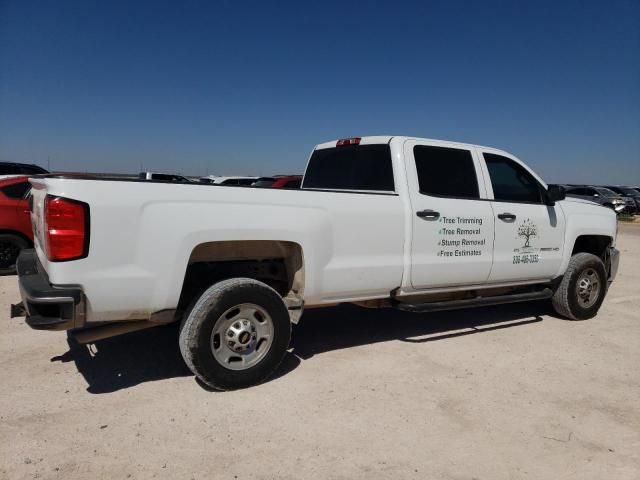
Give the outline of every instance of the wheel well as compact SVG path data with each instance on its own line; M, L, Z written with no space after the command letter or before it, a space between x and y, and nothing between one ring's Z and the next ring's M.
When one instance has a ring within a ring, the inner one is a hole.
M302 248L296 243L284 241L230 241L208 242L196 246L191 253L184 279L178 309L183 311L196 296L215 283L230 278L245 277L261 281L272 287L283 297L302 300L304 291L304 262Z
M17 236L25 240L29 246L33 246L33 243L31 239L22 233L18 231L5 229L0 229L0 234L8 234Z
M612 242L612 238L604 235L582 235L576 239L572 253L572 255L582 252L586 253L590 253L599 257L604 260L607 252L607 248Z

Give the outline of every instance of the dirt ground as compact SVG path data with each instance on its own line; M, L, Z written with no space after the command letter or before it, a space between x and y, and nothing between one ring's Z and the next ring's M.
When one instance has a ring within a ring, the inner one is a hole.
M599 479L640 479L640 225L622 225L618 245L622 252L620 272L598 317L587 322L570 322L553 316L546 302L419 315L345 307L308 312L294 332L292 350L276 377L262 385L242 391L215 393L201 387L183 364L177 346L175 327L165 327L102 341L91 348L69 345L65 333L34 332L20 319L9 320L9 304L18 300L16 277L0 277L0 478L120 479L124 478L219 479L359 479Z

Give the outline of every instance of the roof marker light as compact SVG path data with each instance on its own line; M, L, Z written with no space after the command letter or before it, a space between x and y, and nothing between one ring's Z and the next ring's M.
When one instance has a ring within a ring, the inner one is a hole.
M342 146L355 145L359 145L362 138L358 137L352 137L354 138L339 139L336 144L336 147Z

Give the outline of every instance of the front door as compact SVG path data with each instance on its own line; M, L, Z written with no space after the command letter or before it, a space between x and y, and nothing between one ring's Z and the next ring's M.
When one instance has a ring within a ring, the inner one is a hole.
M403 145L410 195L412 222L410 281L414 289L420 289L482 283L486 281L491 270L494 235L494 219L491 204L487 199L484 182L477 181L481 178L479 160L471 149L450 146L445 142L433 142L409 140Z
M564 214L559 205L551 206L545 204L544 187L525 167L511 158L493 153L482 152L489 183L487 189L492 191L493 199L491 203L495 217L495 235L493 265L489 278L489 282L506 282L524 280L540 280L551 279L559 270L563 257L565 222Z

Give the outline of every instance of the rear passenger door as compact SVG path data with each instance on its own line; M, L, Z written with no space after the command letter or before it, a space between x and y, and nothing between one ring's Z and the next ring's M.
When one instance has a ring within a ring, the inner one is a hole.
M405 166L409 185L412 229L411 246L411 283L414 288L421 289L483 283L488 279L492 263L492 252L494 237L494 218L490 202L486 198L486 193L478 158L473 150L441 142L428 142L416 140L407 140L404 145Z
M562 260L565 226L564 213L558 204L551 206L545 204L545 188L526 167L516 160L501 154L483 151L482 156L484 161L483 168L486 168L487 192L493 199L491 203L495 216L495 230L494 257L489 282L504 282L551 279L559 270Z

